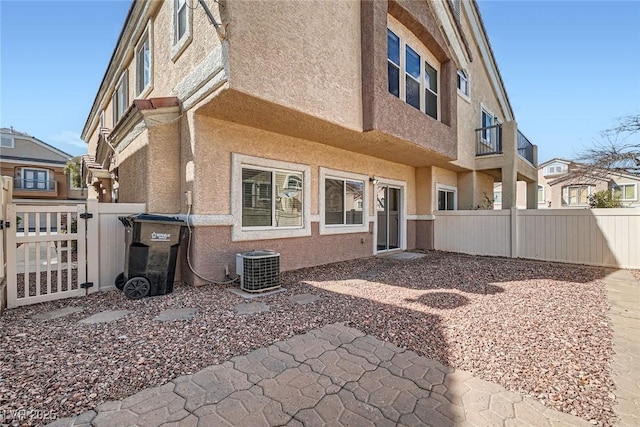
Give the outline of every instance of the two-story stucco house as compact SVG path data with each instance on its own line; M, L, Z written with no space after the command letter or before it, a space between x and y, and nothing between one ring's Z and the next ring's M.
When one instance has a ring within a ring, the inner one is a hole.
M10 128L0 128L1 141L0 146L0 175L13 177L13 196L15 200L27 200L68 199L73 200L86 199L87 193L83 188L74 186L73 180L64 174L64 167L72 156L29 134Z
M640 194L638 188L640 184L640 176L604 170L596 170L589 168L582 164L558 158L554 158L539 165L538 172L538 188L537 192L538 208L579 208L583 209L589 207L589 196L593 193L606 190L619 197L621 204L625 207L640 208ZM522 183L518 183L516 207L526 208L526 189ZM502 188L501 183L496 183L494 191L495 204L493 208L500 209Z
M284 270L404 249L433 247L434 212L443 209L471 209L481 205L496 181L504 182L506 207L515 203L516 181L527 181L530 208L536 208L536 148L519 131L477 7L474 1L342 1L169 0L133 2L82 134L94 164L88 166L88 181L118 202L145 202L150 213L189 214L193 232L191 258L194 269L209 279L223 279L226 266L232 266L235 253L252 249L278 250ZM183 268L183 281L198 282L195 278Z

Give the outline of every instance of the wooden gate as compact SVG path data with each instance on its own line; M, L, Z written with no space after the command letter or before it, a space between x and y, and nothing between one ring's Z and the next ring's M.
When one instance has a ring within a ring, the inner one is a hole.
M10 223L6 231L7 281L7 307L11 308L24 305L70 297L86 295L86 279L87 275L86 254L86 204L54 205L31 205L7 204L5 221Z

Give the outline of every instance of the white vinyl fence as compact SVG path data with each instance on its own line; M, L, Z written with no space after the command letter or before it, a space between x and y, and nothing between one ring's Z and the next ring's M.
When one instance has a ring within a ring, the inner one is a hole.
M450 211L437 213L434 228L434 241L435 249L439 250L479 255L516 257L539 260L625 268L640 268L640 209L564 209L524 210L512 209L491 211Z

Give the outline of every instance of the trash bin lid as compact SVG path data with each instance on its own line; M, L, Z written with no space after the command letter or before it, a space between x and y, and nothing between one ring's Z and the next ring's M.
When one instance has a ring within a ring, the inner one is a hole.
M174 225L187 225L184 221L174 216L168 216L156 214L142 213L131 215L126 218L132 222L157 222L168 223Z

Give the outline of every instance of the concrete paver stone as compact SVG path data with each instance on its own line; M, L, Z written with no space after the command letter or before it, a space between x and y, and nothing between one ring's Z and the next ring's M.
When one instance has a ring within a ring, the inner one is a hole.
M254 302L250 303L246 303L238 304L235 307L236 313L239 315L246 315L255 314L263 312L266 312L270 310L269 306L265 303L261 302Z
M183 308L181 309L169 309L162 311L159 315L154 318L155 321L165 322L177 320L186 320L190 319L194 317L198 310L195 308Z
M82 312L85 308L81 306L75 307L66 307L55 310L37 314L32 317L32 319L37 320L51 320L66 316L75 313Z
M394 425L469 426L479 425L588 426L588 421L545 407L536 400L507 390L496 384L473 377L470 373L445 366L438 362L384 342L341 324L333 324L233 358L225 363L207 367L193 374L179 377L164 385L143 390L120 401L106 402L79 416L58 420L50 425L70 427L79 425L108 426L137 425L142 427L160 425L171 427L261 425L313 426L322 425L390 426ZM624 401L620 406L619 415L633 411L632 401ZM630 413L619 425L630 425L639 418Z
M288 300L299 305L305 305L322 299L322 298L316 295L310 294L296 294L286 298L288 299Z

